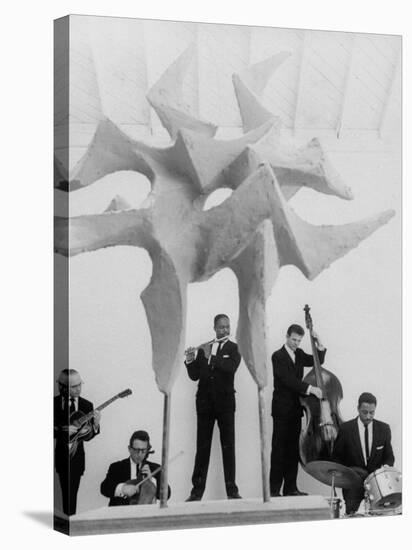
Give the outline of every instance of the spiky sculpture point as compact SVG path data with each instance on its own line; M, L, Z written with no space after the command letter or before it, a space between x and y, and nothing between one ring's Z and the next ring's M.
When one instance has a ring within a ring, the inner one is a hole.
M165 395L169 393L182 362L185 333L187 284L207 280L222 268L230 267L238 278L240 310L237 337L242 356L259 389L267 385L265 330L265 302L281 267L290 264L295 265L308 279L313 279L333 262L347 253L393 216L394 211L386 211L366 220L341 226L314 226L300 219L288 204L288 200L303 186L345 199L351 199L352 195L331 166L318 140L313 138L304 148L297 148L292 140L286 141L280 134L281 120L264 108L259 97L273 72L290 54L283 52L251 67L242 75L232 75L243 124L244 135L236 139L222 141L214 138L216 126L193 116L183 101L182 87L183 79L193 55L193 48L188 48L166 71L148 93L147 98L172 139L170 147L158 148L130 138L108 119L101 122L88 149L69 177L65 177L62 165L56 165L56 188L72 191L90 185L108 174L122 170L131 170L144 174L151 181L151 192L141 209L131 209L121 197L115 197L103 214L56 219L55 236L56 252L70 256L110 246L131 245L146 248L154 265L150 283L141 295L151 331L154 369L158 387ZM207 211L203 210L206 199L214 190L224 187L233 189L231 196L221 204Z

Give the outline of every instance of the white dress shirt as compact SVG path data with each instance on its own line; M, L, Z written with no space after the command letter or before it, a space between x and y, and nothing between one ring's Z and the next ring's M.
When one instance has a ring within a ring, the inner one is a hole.
M73 397L75 398L69 397L68 400L68 404L69 410L73 401L75 409L75 411L78 411L79 407L78 402L78 397ZM64 396L62 396L61 400L61 404L62 410L64 410L66 402L66 397Z
M365 444L365 426L358 416L358 428L361 445L363 458L364 460L365 465L367 465L366 453ZM369 451L369 455L371 455L373 439L373 421L369 423L367 427L368 431Z
M295 351L291 350L287 344L285 344L285 348L292 360L295 365L296 363L296 356ZM309 395L310 393L311 385L308 385L308 387L306 391L306 395Z
M296 363L296 359L295 352L287 345L285 345L285 348L292 360L294 364Z
M216 341L216 340L212 343L211 352L209 357L208 362L210 365L211 358L212 356L216 356L219 345L223 346L227 341L229 337L224 338L226 339L221 339L220 341Z
M137 471L139 467L132 459L131 456L129 460L130 464L130 475L129 479L136 479L137 477ZM124 495L122 490L124 485L125 485L125 482L120 482L116 487L114 495L116 497L122 497L122 498L126 495Z

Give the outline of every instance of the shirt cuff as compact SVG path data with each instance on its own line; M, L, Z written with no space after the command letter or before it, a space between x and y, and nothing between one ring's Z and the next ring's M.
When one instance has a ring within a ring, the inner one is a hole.
M126 483L120 483L116 486L114 494L115 498L116 497L124 498L125 496L123 493L123 488L125 484Z
M312 386L310 385L308 385L308 387L306 391L306 395L310 395L311 390Z

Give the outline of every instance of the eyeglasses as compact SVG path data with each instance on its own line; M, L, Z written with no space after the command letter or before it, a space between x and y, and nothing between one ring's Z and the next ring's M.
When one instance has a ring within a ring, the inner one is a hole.
M134 453L139 454L139 453L142 454L146 453L148 450L147 448L143 449L136 449L132 447L129 447L129 451Z

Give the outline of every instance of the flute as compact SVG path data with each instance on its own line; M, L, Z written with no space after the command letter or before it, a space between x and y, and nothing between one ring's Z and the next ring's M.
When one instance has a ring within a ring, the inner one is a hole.
M225 340L230 336L228 335L225 336L218 339L215 338L196 347L191 347L187 348L184 352L186 356L189 354L194 353L199 349L205 346L215 343L219 343Z

